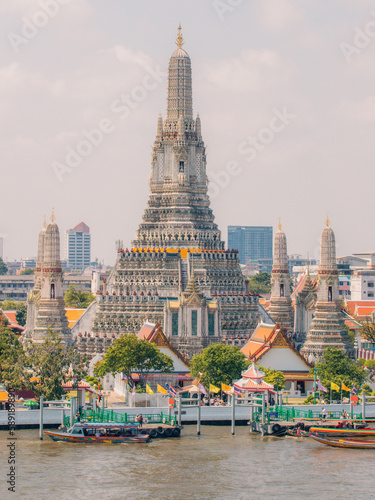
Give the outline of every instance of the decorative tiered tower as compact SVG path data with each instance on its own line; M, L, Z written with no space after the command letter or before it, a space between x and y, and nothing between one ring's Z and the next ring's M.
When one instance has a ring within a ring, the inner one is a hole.
M287 242L285 233L281 229L281 223L279 223L279 230L275 235L274 246L273 264L271 282L271 296L270 301L269 314L273 320L279 324L286 332L293 330L293 311L290 293L290 278L287 253Z
M152 154L150 182L150 193L146 210L130 250L119 248L117 261L105 289L98 295L94 320L89 326L82 318L80 332L76 332L80 349L90 356L105 349L109 341L123 334L138 332L146 319L164 328L165 310L173 311L173 302L179 303L188 284L193 267L195 284L202 296L202 305L197 303L195 309L199 317L199 307L203 307L206 315L208 302L212 303L210 311L220 310L220 320L214 321L209 314L205 327L201 326L200 335L194 336L195 314L190 306L189 311L193 319L177 328L180 333L173 337L174 346L188 349L188 344L192 347L188 355L210 343L221 341L225 336L245 338L256 325L259 316L257 295L246 293L246 285L239 265L238 252L225 250L220 231L215 223L207 191L206 158L201 129L201 119L193 117L191 63L189 56L182 47L183 41L180 27L176 48L170 59L168 73L167 108L165 121L160 115L157 122L157 132ZM172 324L166 328L172 331Z
M203 249L222 250L224 245L220 238L221 234L214 220L207 192L206 157L205 148L201 133L201 121L198 115L195 121L193 117L191 62L189 56L182 48L183 42L180 27L176 46L178 47L170 58L168 73L167 106L165 122L160 115L157 124L157 133L153 149L150 182L150 193L147 207L133 243L133 247L147 249L160 248Z
M55 223L55 215L52 213L50 224L40 232L38 242L38 257L37 266L35 272L35 283L34 288L29 297L28 302L27 324L24 336L34 342L43 342L46 334L49 331L57 333L65 343L72 344L72 338L65 312L63 285L63 275L60 258L60 238L58 226Z
M326 226L322 232L321 243L321 250L320 263L318 273L318 284L316 308L314 317L304 345L300 352L307 358L311 359L311 355L317 360L321 359L325 348L329 346L341 348L350 356L354 356L354 351L344 327L344 319L341 310L341 306L339 298L339 287L338 274L336 260L336 253L335 236L333 231L329 226L329 221L327 217Z

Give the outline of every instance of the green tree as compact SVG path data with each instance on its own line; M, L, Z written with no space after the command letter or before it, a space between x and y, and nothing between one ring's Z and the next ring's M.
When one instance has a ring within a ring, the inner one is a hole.
M369 359L371 360L367 360L364 362L364 366L370 369L370 370L374 370L375 368L375 359Z
M190 360L191 371L194 377L199 377L204 385L208 387L210 383L220 387L220 383L231 384L233 380L237 380L241 377L241 373L248 366L248 362L245 356L237 346L230 346L223 344L213 344L203 349L202 354L196 355Z
M360 329L360 332L363 337L365 337L365 339L375 343L375 323L373 322L368 321L364 323L363 323Z
M28 268L24 269L20 271L20 275L33 275L34 273L34 269L32 268Z
M2 258L0 258L0 275L4 275L7 274L8 270L8 269Z
M100 380L99 378L95 377L87 376L85 379L89 384L97 390L99 390Z
M355 338L356 335L355 334L347 325L345 325L345 329L348 335L350 343L354 346Z
M103 377L108 373L116 374L117 373L124 373L131 388L135 385L131 374L136 373L141 381L142 384L146 383L149 372L156 371L164 373L171 373L173 369L173 362L171 358L160 351L155 344L150 343L142 339L138 339L136 335L130 334L126 334L116 340L106 353L102 361L95 366L94 373L96 376Z
M40 399L41 395L46 400L60 399L64 392L62 386L65 381L77 376L77 378L84 378L81 373L77 373L79 368L82 364L79 358L79 354L72 348L68 348L57 334L50 331L46 335L43 343L30 343L26 349L26 358L29 369L29 376L26 382L26 386L35 392ZM72 371L72 365L75 363L77 366Z
M25 326L26 322L27 314L27 308L25 303L21 303L19 304L21 305L17 306L16 319L17 323L22 326Z
M352 382L357 389L359 389L367 378L367 372L357 361L347 357L345 353L341 349L333 347L328 347L324 352L322 361L317 363L316 366L318 376L322 385L327 388L328 392L323 394L326 401L329 401L330 395L330 384L332 382L340 386L341 381L350 389ZM341 391L332 390L332 398L335 400L340 399L341 395ZM312 368L310 371L311 375L315 374Z
M19 341L17 336L1 321L0 326L0 382L11 388L21 388L24 383L24 373L25 359L23 347Z
M268 368L260 367L258 368L265 373L264 381L270 384L274 385L274 388L280 390L285 389L285 377L283 373L283 372Z
M364 391L367 396L371 396L372 395L372 391L371 387L367 384L364 384L361 389L361 393L362 392Z
M259 294L264 293L269 293L271 290L271 274L263 272L250 277L247 281L247 291L257 293Z
M65 296L64 298L66 307L83 308L87 308L95 299L94 295L91 292L83 291L79 289L73 285L70 285L68 290L65 292Z

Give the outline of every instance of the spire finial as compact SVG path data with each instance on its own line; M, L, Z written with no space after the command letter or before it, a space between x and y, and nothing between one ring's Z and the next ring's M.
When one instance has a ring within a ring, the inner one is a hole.
M44 215L44 219L43 226L44 229L47 227L46 216L47 215Z
M281 232L282 227L281 220L280 216L279 218L278 228Z
M307 274L309 277L310 273L310 264L309 251L307 254Z
M54 223L56 219L54 211L54 207L52 207L51 222Z
M178 48L182 48L182 46L184 43L183 37L181 31L181 24L179 24L177 40L176 38L176 44Z
M326 222L326 226L329 227L329 222L330 224L328 213L327 211Z

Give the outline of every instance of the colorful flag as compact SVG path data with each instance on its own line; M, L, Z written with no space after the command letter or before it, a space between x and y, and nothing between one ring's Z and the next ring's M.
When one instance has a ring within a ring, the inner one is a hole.
M150 394L154 394L154 392L148 385L147 383L146 386L146 393Z
M209 392L212 393L216 393L220 392L220 389L217 387L211 384L209 386Z
M163 388L160 384L157 384L157 392L161 393L166 395L168 392L167 390Z
M135 383L133 386L132 395L135 396L136 392L136 390Z
M234 385L233 387L234 393L235 393L242 396L242 391L244 391L240 388Z
M207 393L204 387L201 383L199 383L198 388L199 391L207 396Z
M221 383L221 390L225 392L231 392L232 390L233 389L229 386L225 384Z
M333 390L340 391L340 387L336 384L332 382L331 383L331 389Z
M354 386L353 382L352 384L352 392L355 394L357 394L358 391L357 390Z
M177 395L177 393L175 389L171 386L169 386L169 390L172 395L175 396Z
M350 393L350 389L342 382L342 390L349 391Z
M321 391L326 392L327 394L327 389L321 384L319 380L318 381L318 390Z

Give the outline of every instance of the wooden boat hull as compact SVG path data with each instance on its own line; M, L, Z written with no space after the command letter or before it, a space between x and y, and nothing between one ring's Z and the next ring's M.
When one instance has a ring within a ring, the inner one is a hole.
M77 435L61 432L47 431L43 432L50 437L54 441L61 441L73 443L112 443L110 444L116 443L137 442L142 443L150 441L150 436L141 434L134 436L121 436L117 437L113 436L89 436Z
M348 440L342 439L332 439L326 438L319 436L310 433L310 437L319 442L326 445L333 447L345 448L360 449L375 449L375 441Z
M375 429L354 429L336 428L312 427L310 427L310 434L316 434L320 436L329 437L362 437L366 436L375 437Z

